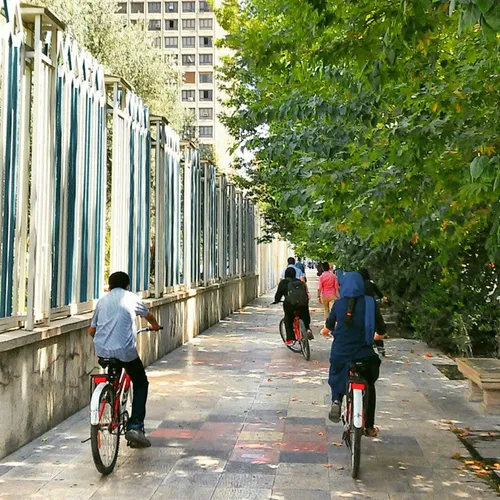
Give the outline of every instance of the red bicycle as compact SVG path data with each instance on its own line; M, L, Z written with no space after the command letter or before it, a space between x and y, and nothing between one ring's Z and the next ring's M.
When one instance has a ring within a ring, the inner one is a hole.
M279 328L282 339L286 346L293 352L298 353L302 353L305 359L308 361L310 360L310 348L308 336L305 325L304 321L300 318L298 312L295 312L294 315L293 328L295 336L295 342L290 345L286 344L287 338L286 332L285 319L283 318L280 322Z
M121 361L114 358L99 358L99 363L108 373L91 375L91 381L92 393L90 407L91 433L90 439L93 459L96 467L99 472L106 475L113 471L117 460L121 435L125 434L131 410L132 397L131 390L131 379L124 369ZM138 330L137 334L148 331L153 331L149 327Z

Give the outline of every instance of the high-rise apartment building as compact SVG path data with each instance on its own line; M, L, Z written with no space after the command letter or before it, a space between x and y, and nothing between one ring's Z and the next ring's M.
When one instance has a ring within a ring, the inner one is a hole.
M216 39L226 35L217 22L209 2L203 0L189 1L128 1L119 3L119 14L125 17L132 23L142 21L149 32L153 34L155 45L176 58L184 74L184 81L181 91L181 101L192 112L195 119L196 128L193 132L199 139L200 143L213 146L217 159L218 166L224 168L229 165L230 158L227 150L229 145L229 134L218 118L221 108L218 98L218 89L214 69L219 63L222 51L213 44Z

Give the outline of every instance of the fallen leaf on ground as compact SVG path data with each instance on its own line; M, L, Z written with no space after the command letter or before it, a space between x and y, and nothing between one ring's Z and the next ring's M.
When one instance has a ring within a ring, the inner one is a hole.
M456 452L458 453L454 453L451 457L452 459L459 460L461 457L460 453Z
M428 352L424 354L424 357L428 358L432 358L434 356L430 353Z
M276 414L280 414L283 412L280 410L276 412Z
M411 400L407 399L403 399L400 401L404 402L408 402Z
M341 444L343 443L338 442L333 442L332 445L338 447L344 446Z
M402 470L407 470L407 468L403 466L399 466L399 469Z
M414 354L413 353L415 352L414 349L410 349L410 353Z
M319 432L317 433L319 436L323 436L325 434L323 432Z
M292 403L293 402L296 402L298 400L295 398L291 398Z
M272 379L270 378L268 378L268 382L272 382Z
M272 394L271 393L267 393L266 396L271 396Z
M340 466L335 469L337 470L344 470L344 467L342 466Z
M334 466L331 464L325 464L324 467L327 468L331 468Z

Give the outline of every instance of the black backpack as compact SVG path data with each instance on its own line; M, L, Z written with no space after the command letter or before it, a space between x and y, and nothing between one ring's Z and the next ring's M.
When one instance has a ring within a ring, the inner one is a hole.
M304 307L308 305L308 299L307 290L305 285L302 281L298 280L289 281L288 285L287 290L286 302L290 305L294 307Z

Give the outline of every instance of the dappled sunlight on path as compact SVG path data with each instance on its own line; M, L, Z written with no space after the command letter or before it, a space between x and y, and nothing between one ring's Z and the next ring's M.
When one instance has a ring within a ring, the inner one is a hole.
M0 498L84 499L123 498L202 500L240 499L313 500L344 498L402 499L418 498L461 499L496 498L494 490L460 462L470 456L449 427L495 428L496 419L481 415L476 407L463 399L464 382L448 380L433 364L449 360L415 341L399 339L387 341L388 356L384 359L378 384L378 424L381 430L378 439L363 438L361 480L355 481L350 477L348 452L341 443L341 427L328 422L329 388L327 383L330 341L320 337L321 310L315 306L313 321L316 339L311 345L312 356L310 362L286 349L279 336L278 325L281 315L280 306L268 306L273 297L268 294L149 367L150 392L146 425L153 447L145 450L131 450L122 443L117 468L110 477L101 477L94 468L89 444L80 442L88 436L88 410L82 411L0 463Z

